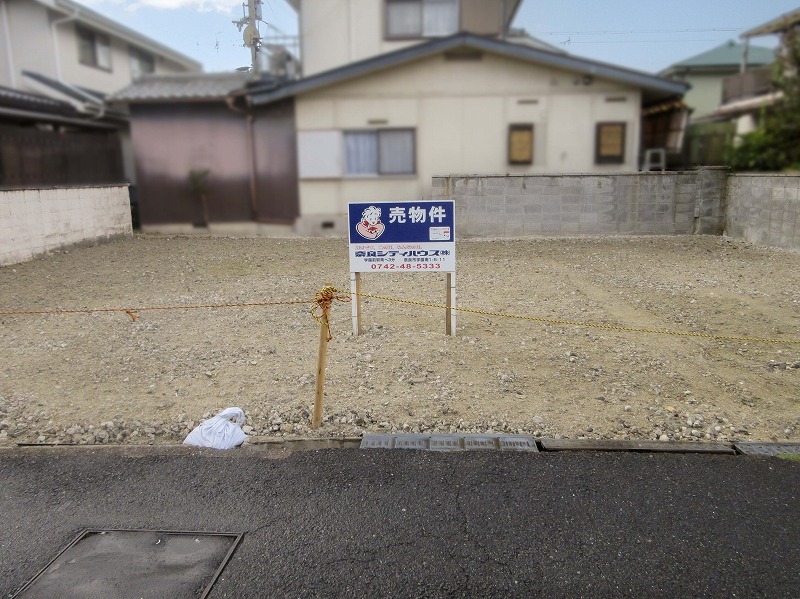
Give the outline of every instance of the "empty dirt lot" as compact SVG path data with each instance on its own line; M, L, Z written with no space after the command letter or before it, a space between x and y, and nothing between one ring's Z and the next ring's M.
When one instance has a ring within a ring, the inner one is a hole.
M123 313L0 315L0 443L140 443L178 442L203 417L228 406L244 407L249 417L247 432L258 435L352 435L368 430L495 432L518 431L544 436L653 439L800 440L800 345L644 333L460 313L456 338L444 336L444 310L365 298L363 336L351 336L350 304L334 304L323 427L314 433L308 429L308 412L313 401L319 325L309 315L310 304L194 310L140 311L136 320ZM458 306L554 320L715 335L800 340L800 255L714 237L602 237L461 241L458 246ZM178 238L139 236L128 240L55 254L27 263L0 268L0 311L232 303L310 299L327 282L348 289L347 242L338 239ZM437 303L444 301L443 274L366 274L363 292Z

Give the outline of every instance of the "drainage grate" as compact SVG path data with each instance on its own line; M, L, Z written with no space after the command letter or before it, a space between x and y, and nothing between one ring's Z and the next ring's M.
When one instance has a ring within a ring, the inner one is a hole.
M390 434L373 434L369 435L364 435L361 441L360 449L390 449L394 448L395 436Z
M748 455L774 456L785 455L800 455L800 443L792 442L742 442L735 444L736 449L743 454Z
M427 435L421 434L368 434L363 437L360 449L408 449L427 450L441 452L452 452L484 450L539 452L534 437L514 435L474 435L440 434Z
M431 451L462 451L462 438L455 435L435 435L430 437L429 447Z
M169 597L175 599L204 599L244 535L237 533L209 533L169 531L123 530L87 530L81 534L15 595L20 599L33 599L103 597L133 598L150 597Z

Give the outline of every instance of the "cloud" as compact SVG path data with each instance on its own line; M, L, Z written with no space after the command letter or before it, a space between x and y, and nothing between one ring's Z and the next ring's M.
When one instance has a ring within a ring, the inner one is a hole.
M201 12L210 12L214 11L228 13L241 6L242 0L138 0L135 4L160 9L195 9Z
M132 2L124 0L80 0L83 4L94 7L105 4L110 4L119 6L123 5L126 10L134 10L145 7L157 9L169 10L184 9L196 10L200 12L212 12L231 13L234 9L241 8L242 0L135 0Z

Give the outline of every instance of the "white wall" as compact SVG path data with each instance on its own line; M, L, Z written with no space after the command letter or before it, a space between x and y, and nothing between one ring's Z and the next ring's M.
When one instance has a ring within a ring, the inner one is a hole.
M55 35L51 23L63 19L64 15L51 11L39 3L26 0L0 0L0 85L33 91L39 91L34 83L22 78L22 70L35 72L55 79L59 79L59 64L61 79L67 83L107 93L117 91L132 81L129 43L110 34L112 70L108 71L80 64L78 54L78 44L75 29L75 21L67 21L55 26ZM186 68L163 57L156 56L156 73L186 72ZM6 24L9 32L9 38L4 35ZM13 66L13 87L10 65Z
M599 79L587 85L571 73L485 53L482 61L449 61L439 55L303 95L296 99L296 120L300 144L306 131L370 128L369 120L385 121L384 127L408 127L416 129L417 175L390 177L356 178L331 177L321 180L300 177L300 206L302 216L345 213L347 201L429 199L431 176L458 173L484 174L578 172L592 173L636 171L641 97L638 89ZM627 123L626 153L624 164L594 165L595 123L603 121L623 121ZM508 125L514 123L534 123L534 165L510 166L507 160ZM607 97L625 98L625 102L606 102Z
M26 261L42 253L81 242L105 239L115 236L132 234L132 228L128 189L126 185L78 188L55 188L0 191L0 265L8 265Z
M304 76L308 76L346 64L419 43L426 40L384 41L383 0L304 0L301 5L300 18L300 32L301 38Z
M687 105L694 109L692 116L693 119L709 114L722 104L723 78L731 74L735 74L735 70L733 73L725 74L721 73L703 74L689 74L683 80L692 86L685 94L683 100Z
M64 81L106 93L112 93L119 90L129 84L133 78L131 70L130 45L123 40L109 36L111 47L111 71L85 65L80 63L78 55L78 41L75 27L75 23L67 23L58 27L57 39L60 53L61 67L61 74ZM161 57L155 57L155 74L165 74L186 72L186 69Z
M300 30L304 75L309 76L326 70L431 40L427 38L396 40L385 40L385 0L302 0L300 12ZM502 31L503 11L506 6L502 0L461 0L459 29L481 35L497 36Z
M8 87L12 86L9 64L13 66L15 88L22 88L21 71L24 69L38 72L51 77L55 77L56 71L53 59L54 51L47 10L43 5L34 2L15 0L3 0L0 10L0 43L3 47L4 68L0 69L0 84ZM5 27L8 27L9 37L5 37Z

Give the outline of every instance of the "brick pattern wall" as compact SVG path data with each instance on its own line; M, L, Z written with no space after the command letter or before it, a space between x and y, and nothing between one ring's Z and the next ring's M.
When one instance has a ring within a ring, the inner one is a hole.
M22 262L49 251L71 245L125 235L132 235L132 228L128 189L127 185L91 187L8 190L0 190L0 266Z

